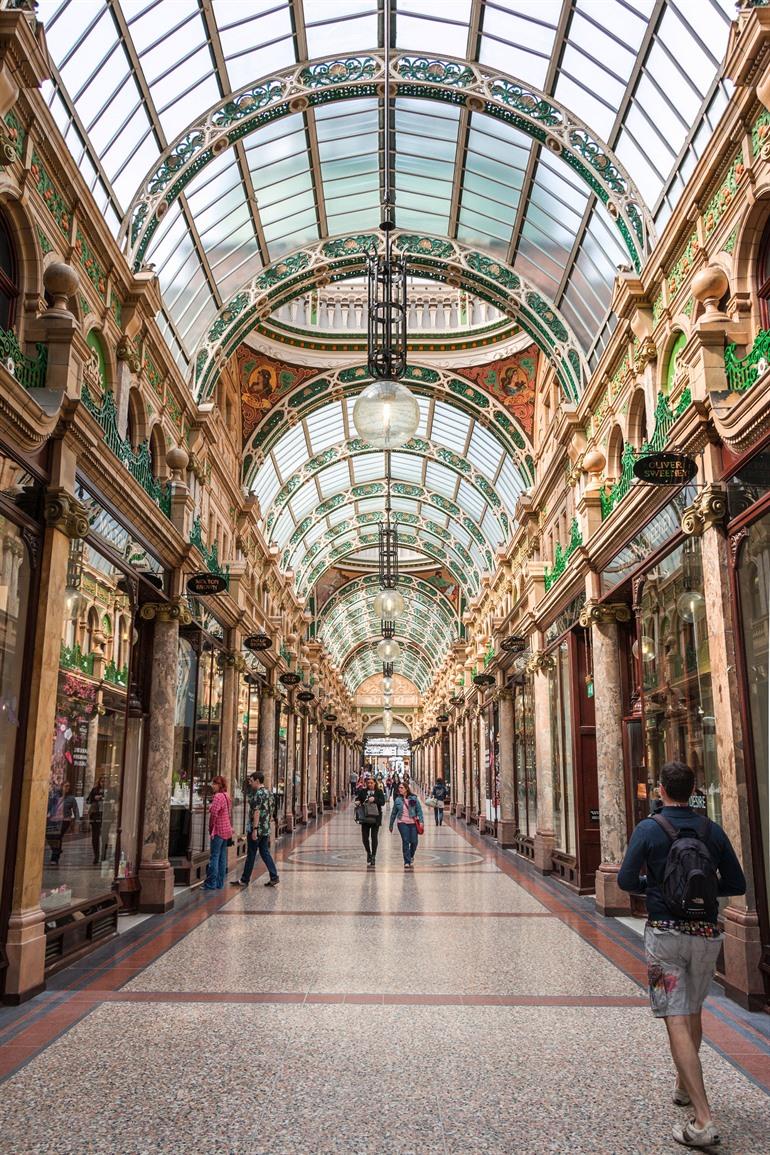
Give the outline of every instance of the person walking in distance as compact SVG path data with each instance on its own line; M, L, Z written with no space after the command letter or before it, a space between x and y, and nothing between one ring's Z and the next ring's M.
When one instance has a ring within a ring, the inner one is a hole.
M249 788L247 792L247 804L249 808L249 826L247 856L241 878L232 881L232 885L248 887L256 856L258 852L269 874L268 881L263 885L274 888L279 882L279 877L274 860L270 852L270 831L272 812L272 800L270 792L264 787L264 772L258 771L249 776Z
M412 794L408 784L400 783L389 821L390 833L397 822L402 841L402 847L405 870L413 870L413 862L419 840L419 834L424 828L424 820L422 808L420 801L416 794Z
M349 782L351 798L355 798L358 779L357 772L353 769L350 773L349 778Z
M672 761L662 767L660 775L661 810L640 822L634 831L618 875L618 886L625 891L645 894L648 916L645 935L650 1000L654 1017L664 1019L677 1078L672 1100L677 1106L693 1108L693 1118L672 1128L675 1141L685 1146L703 1149L721 1141L712 1118L699 1055L702 1036L702 1007L712 982L723 937L718 926L718 896L744 895L746 879L726 832L716 823L694 812L689 804L696 776L686 764ZM639 873L646 863L646 874Z
M442 777L438 776L431 793L431 797L434 801L434 805L435 823L437 827L443 824L444 809L447 796L447 788Z
M206 880L202 888L207 890L222 889L227 872L227 847L232 844L233 832L231 821L232 808L228 792L226 779L219 774L211 780L212 797L209 808L210 856Z
M367 868L374 868L378 846L379 832L382 822L382 811L386 801L385 794L378 786L374 777L371 775L367 778L365 786L356 792L356 820L361 826L362 841L367 855Z

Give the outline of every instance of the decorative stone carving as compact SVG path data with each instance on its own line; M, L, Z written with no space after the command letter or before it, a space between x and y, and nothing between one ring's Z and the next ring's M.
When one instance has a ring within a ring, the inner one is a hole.
M222 667L233 668L240 672L244 672L249 668L245 660L241 654L234 652L222 652L220 659Z
M181 446L174 446L166 453L166 463L171 473L173 481L182 481L184 473L188 465L189 460L189 456L186 450Z
M44 286L53 298L52 309L59 311L68 311L68 302L77 290L80 280L78 271L70 265L63 262L53 262L46 267L43 276Z
M636 352L634 363L634 367L637 372L642 372L646 366L656 360L658 355L657 347L652 337L646 336L641 342Z
M542 651L535 651L530 658L527 664L527 671L531 673L539 672L544 673L552 671L555 666L553 658Z
M86 507L71 494L63 488L54 488L47 491L45 501L45 509L44 513L46 525L60 531L72 539L78 539L85 538L89 531L89 521Z
M709 483L702 490L691 505L684 510L681 520L681 527L684 534L688 536L701 536L709 527L717 525L724 525L727 519L727 502L725 486L717 483Z
M595 601L588 601L584 606L579 615L579 626L587 628L594 624L600 625L612 622L627 622L631 620L631 609L626 603L599 603Z
M181 627L192 623L192 615L189 609L180 599L176 598L168 602L145 603L140 609L140 617L146 621L159 620L165 622L177 621Z
M119 361L127 363L131 371L137 373L140 368L140 359L133 345L126 334L122 334L118 341L116 348L116 356Z
M727 320L726 315L719 310L719 302L729 288L729 282L727 276L721 267L714 265L709 265L694 276L691 283L692 293L695 300L703 303L705 311L702 320L707 322L717 320Z

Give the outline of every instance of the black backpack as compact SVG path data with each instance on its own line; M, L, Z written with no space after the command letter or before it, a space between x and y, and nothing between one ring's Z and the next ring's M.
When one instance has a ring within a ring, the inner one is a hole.
M661 814L656 814L651 817L666 833L671 843L666 861L661 888L663 900L673 918L680 921L697 920L713 920L718 912L718 876L716 867L707 844L711 823L709 818L695 819L692 827L678 829Z

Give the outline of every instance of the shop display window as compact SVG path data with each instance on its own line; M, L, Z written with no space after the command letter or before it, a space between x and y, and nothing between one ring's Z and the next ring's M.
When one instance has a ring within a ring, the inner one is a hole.
M553 768L553 797L555 844L556 849L568 854L574 854L576 847L573 757L573 727L571 693L569 643L565 640L552 651L553 666L549 673Z
M233 826L235 831L245 833L247 816L245 802L245 791L248 775L257 771L258 767L259 717L260 705L259 682L253 674L246 674L241 680L239 692L238 771L233 782Z
M2 892L3 874L5 863L14 768L18 744L21 737L21 697L23 682L25 643L31 579L30 560L21 529L0 512L0 893ZM7 467L18 475L18 468L11 462L0 456L0 470L5 476ZM2 489L6 491L6 479L4 475Z
M516 819L518 832L526 837L533 838L536 831L537 821L537 806L534 717L534 683L532 674L520 674L513 687L514 747L514 763L516 798Z
M105 554L83 540L72 541L70 548L61 636L54 730L48 789L41 907L49 913L108 892L116 875L122 877L133 872L136 864L128 862L119 844L120 814L130 660L133 628L124 575Z
M748 537L743 543L739 559L738 576L741 605L742 627L747 677L748 704L755 776L756 808L759 818L765 881L766 917L770 919L770 849L770 514L767 514L748 528Z
M700 542L695 536L671 552L644 576L637 638L632 648L641 670L644 748L647 783L637 782L638 801L649 813L663 763L673 760L685 761L694 770L696 779L691 805L717 822L721 821L721 789L716 747L714 709Z

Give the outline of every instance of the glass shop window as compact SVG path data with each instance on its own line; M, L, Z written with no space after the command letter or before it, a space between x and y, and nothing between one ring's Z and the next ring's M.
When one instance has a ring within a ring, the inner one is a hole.
M31 578L30 559L20 528L0 513L0 893L2 889L7 843L11 795L17 746L21 734L20 723L20 697L24 680L23 665ZM0 468L7 463L7 459L0 457Z
M107 653L111 640L104 631L104 623L131 615L123 574L109 559L84 541L71 542L61 635L55 719L49 779L41 905L44 911L55 911L108 892L116 875L131 875L136 867L121 854L119 832L130 654L126 649L125 664L119 666Z
M246 672L241 679L239 694L238 733L238 772L233 783L233 819L234 831L245 833L247 818L245 796L248 775L257 771L258 767L259 718L260 708L259 682L255 675Z
M534 723L534 683L532 674L520 674L513 688L514 740L514 764L516 793L517 825L519 833L530 838L535 836L537 821L537 804Z
M765 225L760 245L757 269L757 290L760 306L760 312L762 328L766 329L770 328L770 216Z
M554 827L556 839L556 849L566 853L574 853L576 845L572 733L573 729L571 696L569 644L566 640L551 652L554 664L549 674L552 739Z
M645 755L649 807L657 787L661 765L668 761L679 760L686 762L695 772L696 782L691 805L717 822L721 821L721 787L717 756L708 634L700 545L696 537L678 547L645 576L641 602L640 633L632 649L637 660L641 658Z
M766 515L750 527L748 539L743 543L738 570L741 600L742 626L748 681L749 709L756 779L756 798L761 834L766 894L770 896L770 515ZM767 911L770 917L770 897Z

